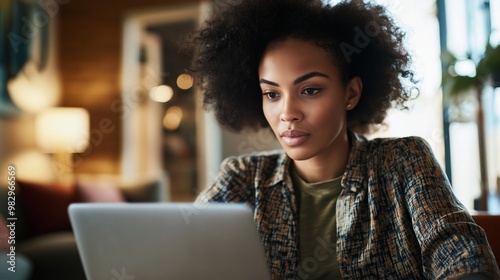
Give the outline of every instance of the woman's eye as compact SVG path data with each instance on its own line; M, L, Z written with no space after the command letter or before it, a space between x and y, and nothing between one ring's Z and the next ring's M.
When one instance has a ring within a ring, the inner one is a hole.
M268 97L266 98L273 100L271 99L275 99L279 97L279 94L275 92L264 92L263 95L266 96Z
M303 90L303 94L308 95L314 95L318 93L318 91L319 93L321 89L315 88L307 88Z

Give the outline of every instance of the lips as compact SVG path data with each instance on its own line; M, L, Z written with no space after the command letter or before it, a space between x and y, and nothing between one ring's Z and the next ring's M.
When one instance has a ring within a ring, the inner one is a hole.
M307 141L310 135L308 133L296 130L288 130L281 133L281 137L284 143L291 147L298 146L302 144Z

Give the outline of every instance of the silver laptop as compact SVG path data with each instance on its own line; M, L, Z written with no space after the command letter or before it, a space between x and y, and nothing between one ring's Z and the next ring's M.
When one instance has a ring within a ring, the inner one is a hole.
M211 204L163 203L117 204L85 203L69 205L69 213L78 248L88 280L107 280L204 279L230 280L239 279L270 279L270 273L266 263L264 252L253 218L253 212L248 206L241 204Z

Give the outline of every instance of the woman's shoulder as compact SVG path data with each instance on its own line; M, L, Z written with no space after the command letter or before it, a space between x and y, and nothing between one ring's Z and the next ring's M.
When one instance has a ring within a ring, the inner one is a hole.
M248 202L253 196L256 187L261 187L270 186L281 180L283 176L283 170L286 169L290 161L284 152L280 150L275 151L259 152L227 157L221 164L220 171L213 184L198 196L197 202L222 201L244 201Z
M290 159L283 150L273 150L269 151L255 152L234 156L230 156L224 159L221 164L221 173L231 174L248 175L247 173L252 173L253 176L264 177L271 177L275 174L282 172L290 163Z
M235 156L230 156L224 159L221 164L221 169L234 169L238 170L252 168L260 167L264 167L279 166L286 163L288 159L284 151L282 150L273 150L269 151L266 151L249 153Z
M406 136L408 137L384 138L365 139L363 145L367 151L376 152L388 152L392 151L398 153L405 153L415 151L419 151L431 149L428 143L424 138L417 136Z
M421 137L417 136L413 136L393 138L380 138L368 139L361 136L357 136L353 145L352 161L359 163L370 163L370 162L379 164L383 162L390 165L400 162L405 162L412 161L412 159L417 160L424 158L433 158L433 152L427 141Z

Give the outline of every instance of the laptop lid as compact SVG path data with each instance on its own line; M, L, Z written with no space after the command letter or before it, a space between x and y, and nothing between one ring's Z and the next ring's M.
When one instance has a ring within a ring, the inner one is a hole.
M151 203L129 204L84 203L70 205L69 212L71 222L86 275L88 280L179 279L216 279L220 280L231 279L270 279L270 273L266 263L263 247L254 222L252 210L245 204L202 204L180 203Z

